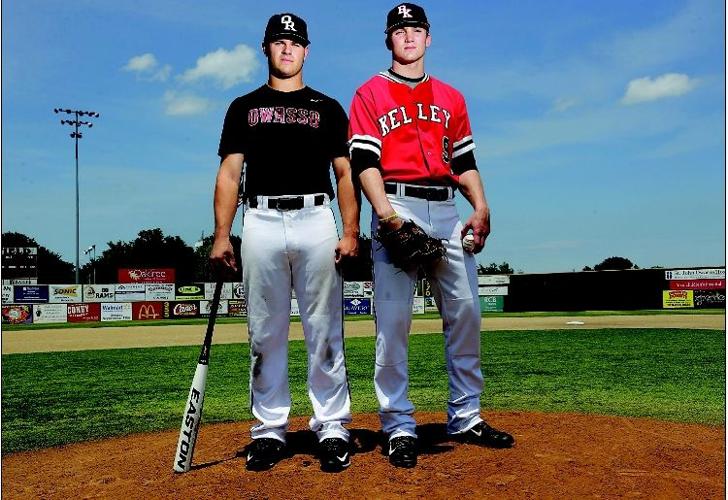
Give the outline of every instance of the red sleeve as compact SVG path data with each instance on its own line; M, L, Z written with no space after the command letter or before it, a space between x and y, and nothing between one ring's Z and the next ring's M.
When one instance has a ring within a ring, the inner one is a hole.
M465 102L461 95L459 100L455 115L453 118L453 149L452 158L453 160L462 155L475 149L475 145L473 140L471 127Z
M361 152L368 151L376 155L377 160L381 159L382 139L381 132L377 124L376 113L374 101L364 90L360 89L356 93L352 101L349 120L349 146L350 156L353 156L357 150Z

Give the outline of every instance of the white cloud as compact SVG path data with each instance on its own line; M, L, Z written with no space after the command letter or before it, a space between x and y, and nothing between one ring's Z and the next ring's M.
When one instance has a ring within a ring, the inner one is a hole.
M224 88L227 89L237 84L250 81L253 74L257 69L259 65L256 55L256 51L247 45L241 44L229 51L222 48L198 58L195 68L186 70L180 77L182 81L193 82L203 79L212 79Z
M162 67L149 78L154 81L166 81L169 77L172 71L172 67L170 65L166 65Z
M141 55L132 57L122 69L125 71L134 72L140 80L153 81L166 81L169 77L173 68L169 65L160 66L155 56L151 53L146 53Z
M560 97L555 101L553 105L552 110L556 112L563 112L573 107L577 104L577 100L573 98L568 98Z
M190 94L179 94L173 91L167 91L164 95L165 109L165 113L170 116L185 116L201 114L211 109L212 103L207 99Z
M126 71L130 71L139 73L144 72L149 72L153 70L157 67L158 63L154 55L150 53L146 53L138 56L133 56L123 68Z
M654 79L647 77L635 79L629 82L626 92L621 101L624 104L628 105L670 97L676 97L687 93L694 89L697 84L697 79L690 79L686 74L670 73L659 76Z

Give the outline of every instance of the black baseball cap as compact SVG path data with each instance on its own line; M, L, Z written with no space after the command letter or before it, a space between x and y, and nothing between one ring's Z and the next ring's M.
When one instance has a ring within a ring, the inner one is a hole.
M410 3L402 3L390 10L387 16L387 21L385 33L390 33L393 29L405 26L420 26L429 30L430 26L423 8L417 5Z
M267 24L264 37L263 44L280 39L288 39L300 42L305 46L311 44L308 38L306 21L292 13L282 13L271 16Z

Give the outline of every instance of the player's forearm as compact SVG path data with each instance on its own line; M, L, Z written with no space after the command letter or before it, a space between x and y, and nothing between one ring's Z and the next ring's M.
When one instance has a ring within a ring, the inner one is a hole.
M238 162L233 160L228 157L222 162L216 178L214 201L215 229L214 238L228 238L230 234L231 228L237 209L238 190L242 165L242 161L237 165Z
M359 179L365 195L371 204L374 211L380 220L391 216L395 211L386 195L384 188L384 183L379 170L375 168L369 168L359 173Z
M469 170L459 176L459 188L465 197L473 207L476 212L489 213L489 207L485 197L484 190L481 178L477 170Z
M356 189L353 183L351 170L347 169L343 175L337 178L337 193L339 208L341 215L344 235L358 237L360 230L359 222L360 216L360 196L357 196Z

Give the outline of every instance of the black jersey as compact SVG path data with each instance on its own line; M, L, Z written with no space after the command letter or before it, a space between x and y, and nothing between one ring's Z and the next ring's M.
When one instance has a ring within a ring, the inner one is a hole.
M334 198L329 169L333 158L348 156L348 119L342 107L336 100L308 87L292 92L281 92L264 85L255 91L237 98L231 103L224 121L218 153L222 159L228 154L243 153L246 166L245 189L247 199L259 195L271 196L293 194L329 193L330 199Z

